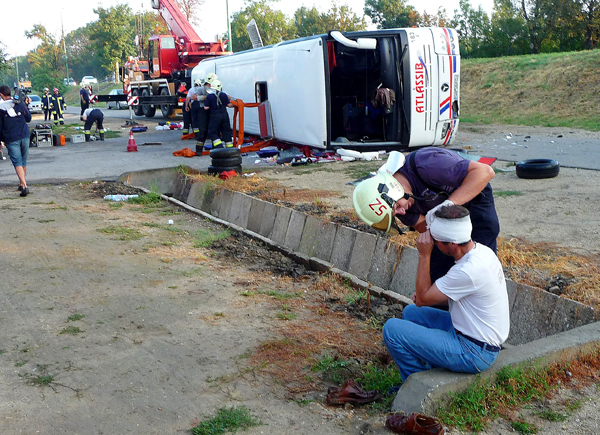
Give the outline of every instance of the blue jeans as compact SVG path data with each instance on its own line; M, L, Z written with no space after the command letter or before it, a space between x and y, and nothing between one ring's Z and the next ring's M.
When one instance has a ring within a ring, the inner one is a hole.
M478 373L490 367L496 359L498 353L485 350L470 341L463 336L457 334L453 326L449 312L429 307L418 307L414 305L409 305L404 308L403 319L389 319L384 326L383 331L384 341L392 357L400 369L403 382L413 373L436 368L443 368L455 372Z
M29 151L29 137L27 137L16 141L5 144L7 148L12 163L15 168L19 166L26 167L27 165L27 159Z

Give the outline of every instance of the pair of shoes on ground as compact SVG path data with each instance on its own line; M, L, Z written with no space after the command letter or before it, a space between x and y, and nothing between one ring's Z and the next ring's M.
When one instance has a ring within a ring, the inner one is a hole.
M28 195L30 193L28 188L27 187L23 188L23 186L19 185L18 190L19 191L21 192L20 195L21 196L23 197Z
M428 435L443 435L445 430L439 420L417 413L413 413L407 416L402 414L395 414L388 417L386 421L385 427L393 432L403 434Z

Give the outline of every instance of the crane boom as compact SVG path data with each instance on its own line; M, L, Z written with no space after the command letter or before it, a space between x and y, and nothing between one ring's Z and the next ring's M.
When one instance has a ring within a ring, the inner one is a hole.
M160 14L164 19L172 34L181 42L182 39L185 44L203 43L203 42L181 11L179 9L173 0L151 0L152 8L157 9Z

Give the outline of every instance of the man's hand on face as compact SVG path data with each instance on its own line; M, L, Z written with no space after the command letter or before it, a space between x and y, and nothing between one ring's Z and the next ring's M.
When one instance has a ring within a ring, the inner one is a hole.
M433 249L434 245L434 241L431 235L429 230L427 230L420 234L417 240L417 249L420 254L430 255Z

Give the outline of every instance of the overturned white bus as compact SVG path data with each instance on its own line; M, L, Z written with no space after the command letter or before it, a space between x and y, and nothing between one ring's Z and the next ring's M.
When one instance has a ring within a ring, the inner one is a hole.
M192 81L206 78L209 73L216 73L223 84L223 90L232 97L240 99L247 103L269 101L272 120L272 136L279 140L323 149L341 147L361 150L374 149L399 149L412 147L449 144L456 132L459 122L459 96L460 60L458 36L455 30L446 28L410 28L344 33L333 31L328 34L309 37L202 61L192 70ZM246 109L244 132L260 134L259 115L255 109Z

